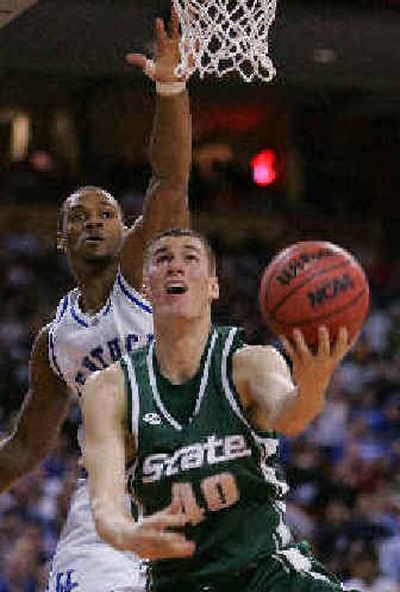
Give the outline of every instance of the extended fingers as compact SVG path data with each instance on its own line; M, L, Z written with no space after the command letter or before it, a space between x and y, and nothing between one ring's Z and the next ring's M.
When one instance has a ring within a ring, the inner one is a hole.
M178 14L176 10L175 6L172 6L171 12L170 25L170 32L171 38L175 40L179 40L180 36L180 23Z
M326 357L329 357L331 352L330 339L328 329L324 326L318 326L318 355Z
M346 327L340 327L336 341L333 348L333 354L337 360L342 359L347 352L351 344L349 342L349 336L348 331Z
M158 17L156 20L155 28L156 30L156 35L159 51L164 51L167 45L168 41L168 36L165 27L164 22L162 18Z
M130 64L138 67L144 70L146 69L147 59L143 54L133 53L128 53L126 56L126 61Z
M188 540L182 535L178 533L168 532L156 535L157 536L152 542L147 551L146 555L148 559L163 559L184 557L188 557L192 556L195 550L195 546L194 542Z
M304 361L310 357L311 353L309 348L306 342L303 334L301 330L297 328L295 328L292 333L293 337L294 345L294 355L298 357Z
M330 335L326 326L318 326L318 344L317 355L322 358L332 357L336 359L341 359L346 353L349 348L348 333L346 327L340 327L335 343L331 345ZM292 360L299 359L304 361L310 357L312 353L306 342L303 333L297 328L293 330L291 343L285 336L280 336L280 338L285 350Z
M188 521L188 516L184 513L176 508L170 506L165 509L155 514L148 519L151 521L152 527L157 529L161 531L171 528L183 528Z
M280 338L286 352L290 357L293 362L300 360L304 360L310 356L310 351L305 341L303 334L300 330L296 328L292 333L292 343L289 339L282 335Z

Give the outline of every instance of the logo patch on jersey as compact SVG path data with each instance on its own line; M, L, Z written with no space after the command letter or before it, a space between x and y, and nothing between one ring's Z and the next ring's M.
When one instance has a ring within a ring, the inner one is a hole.
M194 469L199 468L205 465L213 465L237 459L251 456L251 449L247 447L245 439L241 434L237 434L219 438L215 435L208 436L205 441L194 443L176 450L173 454L159 453L147 456L144 461L143 466L143 482L146 483L156 482L164 478Z
M73 575L74 570L69 570L65 572L61 572L57 573L56 578L56 592L71 592L75 591L78 592L79 584L73 580Z
M146 413L143 417L143 421L151 425L161 425L162 421L161 417L156 413L153 413L149 412L151 413Z

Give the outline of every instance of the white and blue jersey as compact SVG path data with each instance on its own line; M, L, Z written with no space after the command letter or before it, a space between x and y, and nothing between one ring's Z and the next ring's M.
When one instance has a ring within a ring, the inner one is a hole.
M119 271L106 303L100 311L93 315L84 314L80 307L80 293L78 289L72 290L60 302L56 315L49 328L49 359L54 372L66 383L70 390L79 395L86 380L91 373L103 369L137 347L147 344L153 337L153 324L151 307L126 281ZM48 592L100 592L144 592L145 580L140 561L134 554L117 551L98 537L92 515L87 479L80 479L72 497L69 513L56 549L47 588ZM82 433L79 438L82 443Z
M86 314L79 308L80 293L78 289L71 290L60 302L55 318L50 324L49 335L49 359L53 369L74 393L79 394L87 378L92 372L104 369L137 347L146 345L153 337L152 307L126 281L119 271L106 302L100 311L93 315Z

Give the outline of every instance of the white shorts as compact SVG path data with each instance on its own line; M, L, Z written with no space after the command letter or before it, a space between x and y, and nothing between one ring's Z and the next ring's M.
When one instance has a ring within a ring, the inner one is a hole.
M73 495L67 520L64 527L53 558L49 579L46 591L52 592L145 592L145 567L142 561L132 553L118 551L100 539L97 534L91 511L88 484L86 479L80 479Z

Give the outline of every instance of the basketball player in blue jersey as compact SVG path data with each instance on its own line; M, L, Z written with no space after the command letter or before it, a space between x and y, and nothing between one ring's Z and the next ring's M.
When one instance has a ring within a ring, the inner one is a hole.
M324 404L324 394L332 373L348 350L347 329L341 328L336 342L331 346L326 327L319 328L319 349L314 355L308 348L300 331L294 331L292 343L283 341L293 363L293 378L283 357L271 346L247 346L238 328L214 327L211 321L211 304L219 292L213 255L204 238L193 231L174 229L162 234L151 243L147 254L144 273L147 296L153 307L155 341L127 355L106 370L92 375L84 387L83 406L86 436L85 458L88 469L93 512L99 535L118 549L132 551L152 561L152 591L158 592L337 592L343 589L342 584L311 556L305 543L295 544L285 523L285 495L288 489L278 466L278 432L293 436L302 432L321 410ZM132 467L129 483L134 500L142 506L144 518L134 523L124 504L126 466Z
M139 345L148 343L153 334L151 307L140 295L144 251L147 241L158 232L173 225L189 223L187 191L191 154L191 127L188 98L184 83L174 77L174 69L179 57L179 32L177 16L173 14L169 34L165 31L162 20L157 20L157 59L151 64L141 55L129 55L129 61L141 67L154 78L157 88L156 111L150 154L153 175L145 198L143 214L130 229L125 229L120 208L116 200L104 190L94 187L84 187L69 196L62 207L58 245L66 254L78 286L61 300L55 319L40 331L32 350L30 372L30 388L13 434L0 444L0 492L10 487L15 480L29 471L44 457L53 444L68 410L71 392L79 395L88 376L94 371L102 369ZM48 587L49 592L143 592L143 585L137 557L119 552L102 542L97 536L91 514L86 479L79 482L73 497L68 518L56 550Z

